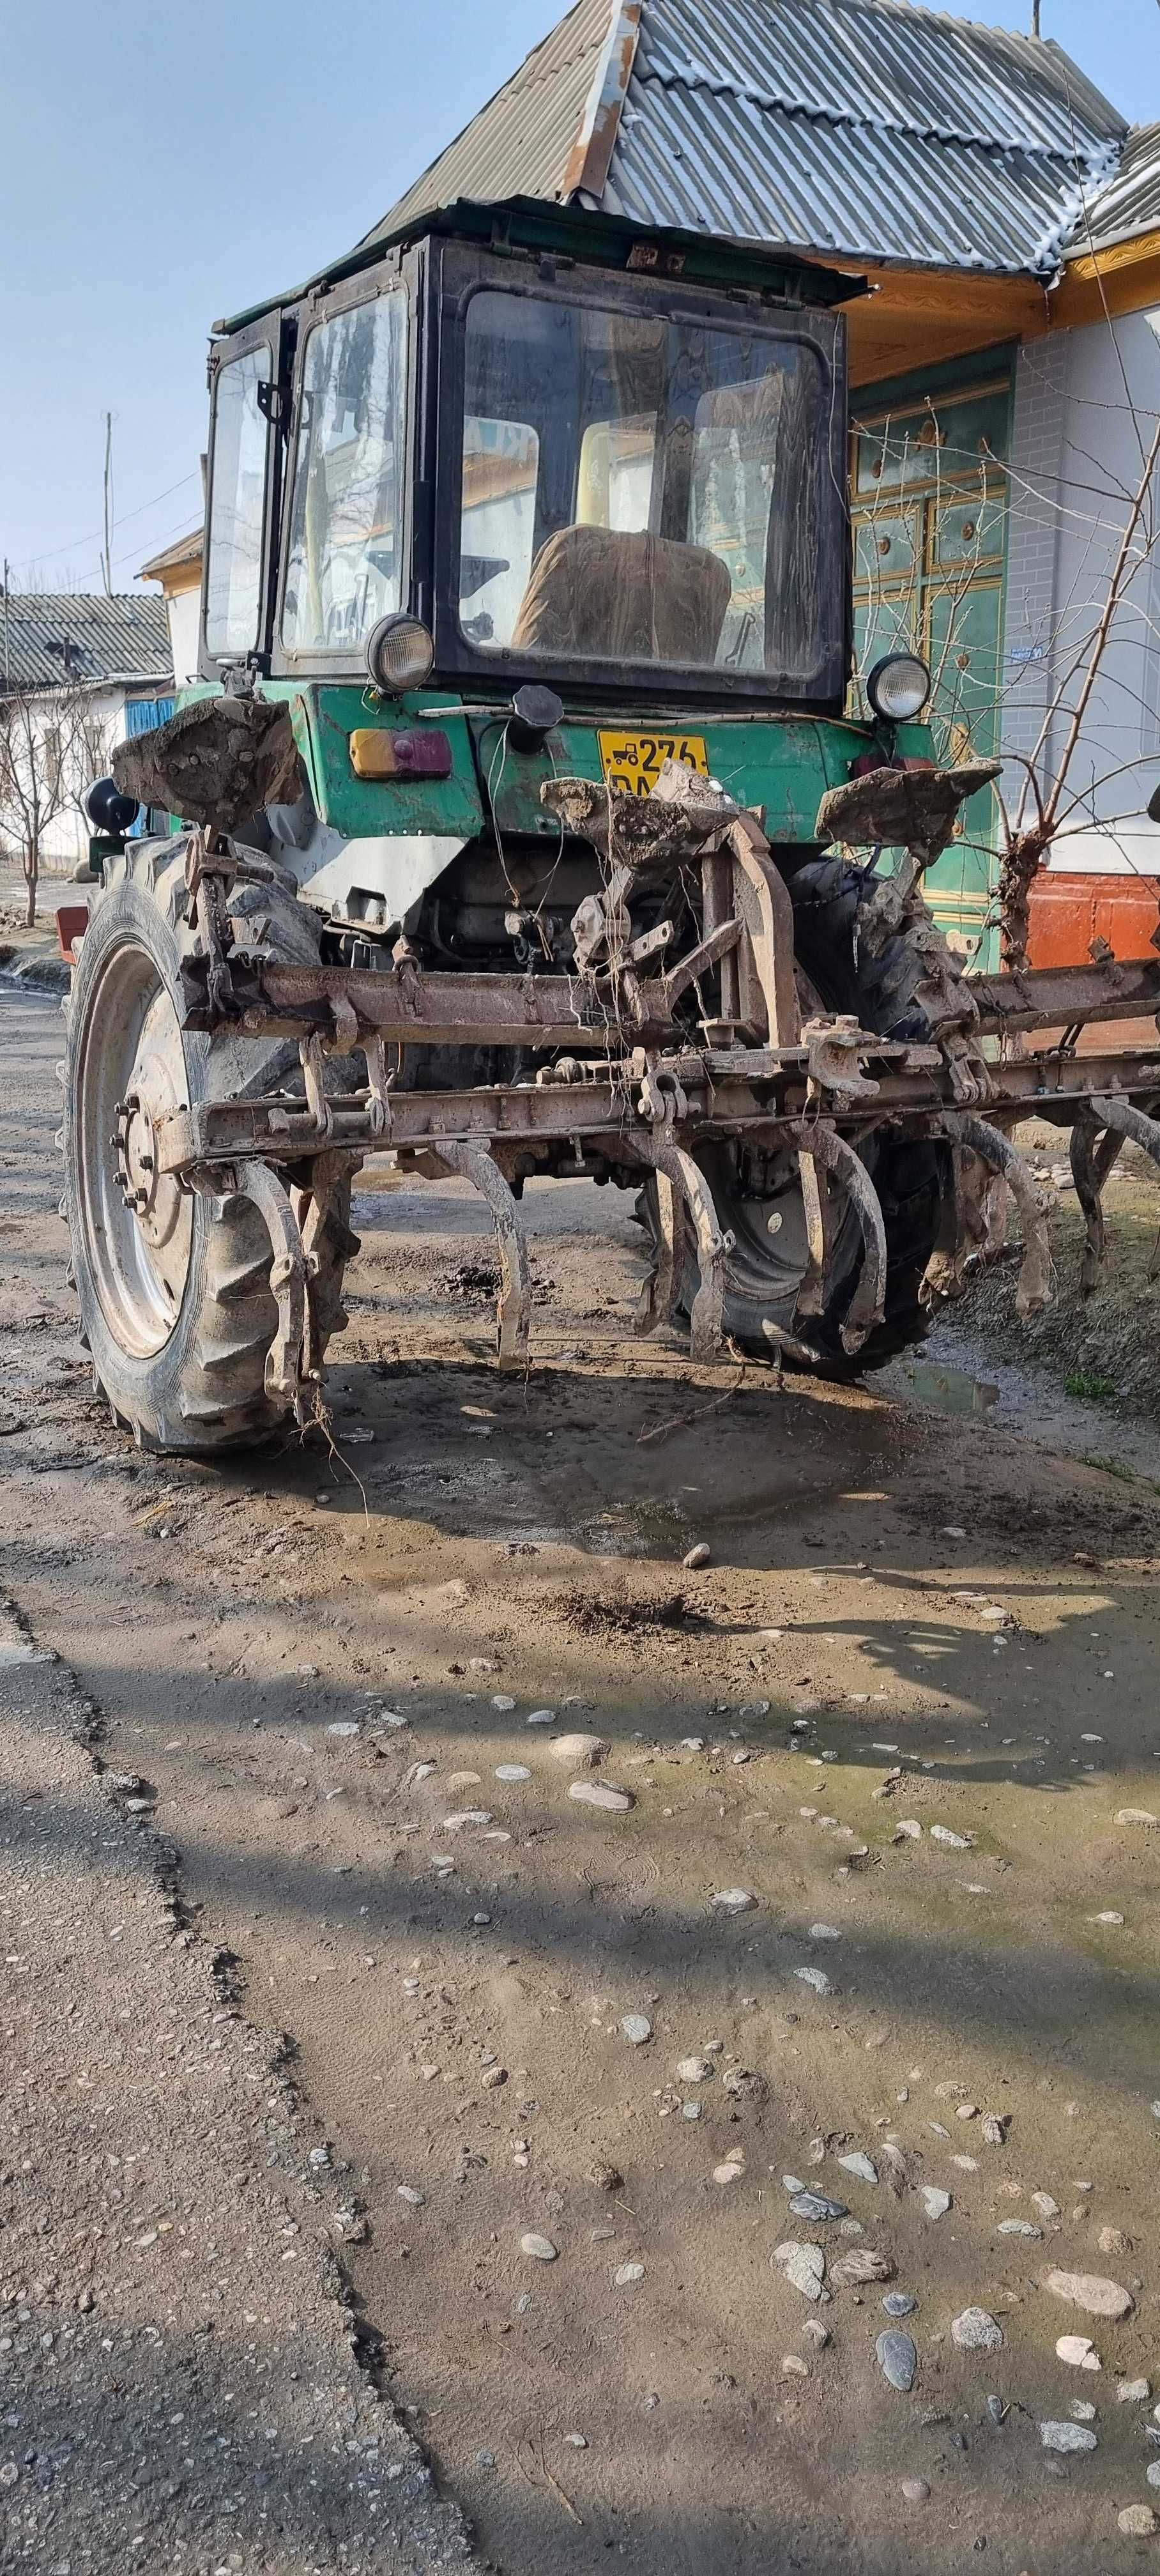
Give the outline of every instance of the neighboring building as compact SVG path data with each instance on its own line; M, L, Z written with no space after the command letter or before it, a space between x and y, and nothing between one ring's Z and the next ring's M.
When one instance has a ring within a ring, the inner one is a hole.
M60 874L87 853L90 828L79 803L89 783L108 771L114 744L165 719L173 710L173 667L163 602L138 596L0 594L0 728L12 745L18 773L15 791L5 792L0 762L0 848L6 857L20 857L29 760L34 760L45 786L62 787L43 801L56 807L42 833L41 866Z
M143 565L138 578L160 582L167 615L175 686L180 690L196 682L198 667L203 541L203 528L198 527Z

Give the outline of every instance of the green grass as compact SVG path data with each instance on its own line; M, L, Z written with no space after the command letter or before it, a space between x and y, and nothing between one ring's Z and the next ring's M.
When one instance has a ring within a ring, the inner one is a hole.
M1079 1368L1068 1374L1064 1382L1066 1391L1070 1396L1087 1400L1105 1400L1118 1394L1117 1382L1105 1375Z

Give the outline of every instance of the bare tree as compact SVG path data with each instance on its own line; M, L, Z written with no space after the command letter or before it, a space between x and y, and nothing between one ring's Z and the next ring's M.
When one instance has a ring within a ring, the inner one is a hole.
M84 790L93 775L94 731L91 691L77 684L48 693L16 690L0 697L0 839L19 848L27 892L26 923L34 925L43 840L51 825L65 813L79 809Z

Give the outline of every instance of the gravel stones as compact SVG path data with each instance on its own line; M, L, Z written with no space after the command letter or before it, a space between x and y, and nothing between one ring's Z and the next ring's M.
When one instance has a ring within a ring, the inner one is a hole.
M646 2016L639 2014L628 2014L621 2018L621 2029L626 2039L634 2046L644 2045L653 2038L653 2026Z
M790 2210L793 2215L809 2223L820 2223L840 2220L849 2214L846 2205L807 2189L803 2189L794 2194L789 2203Z
M626 1813L635 1806L635 1800L632 1793L606 1783L586 1780L577 1780L570 1784L568 1794L570 1799L608 1813Z
M726 2188L742 2177L746 2168L743 2163L735 2159L730 2159L713 2168L712 2179L717 2187Z
M970 2306L953 2319L950 2330L953 2342L961 2350L992 2350L1000 2348L1004 2341L1003 2332L995 2318L979 2306Z
M818 2301L822 2295L826 2268L825 2255L820 2247L807 2243L790 2241L776 2247L771 2260L782 2272L787 2281L809 2300Z
M581 1732L572 1732L553 1739L549 1748L552 1758L562 1764L583 1771L597 1767L609 1750L607 1743L597 1735Z
M928 2483L920 2477L906 2479L902 2482L901 2491L904 2499L911 2504L920 2504L929 2500L931 2491Z
M1057 2339L1055 2347L1056 2356L1067 2365L1098 2372L1101 2368L1100 2358L1094 2351L1091 2338L1077 2335L1064 2335Z
M1054 2267L1041 2275L1042 2287L1052 2295L1082 2309L1087 2313L1115 2320L1131 2314L1133 2306L1131 2295L1119 2284L1105 2277L1069 2272Z
M732 1888L714 1893L711 1900L713 1911L728 1916L737 1916L755 1909L758 1901L753 1892L740 1888Z
M860 2151L855 2151L850 2153L840 2155L837 2160L841 2168L856 2178L875 2185L878 2181L878 2174L877 2170L867 2155Z
M882 2301L882 2308L891 2319L899 2320L914 2312L917 2306L917 2301L913 2294L898 2292L887 2292Z
M1147 2403L1151 2395L1151 2384L1147 2378L1141 2377L1131 2380L1124 2380L1117 2382L1116 2393L1118 2402Z
M952 2205L952 2196L946 2191L932 2185L918 2185L919 2194L923 2201L927 2220L935 2221L942 2218Z
M911 2337L898 2329L887 2329L877 2337L876 2352L879 2366L891 2386L904 2393L912 2389L917 2369L917 2349Z
M835 2287L859 2287L872 2283L889 2281L895 2277L897 2267L890 2256L874 2248L858 2246L842 2256L832 2265L829 2278Z
M633 2286L645 2277L645 2265L638 2261L627 2261L616 2267L613 2276L614 2287L622 2288Z
M755 2070L740 2066L727 2068L722 2078L723 2090L735 2099L763 2103L768 2097L768 2085L765 2078Z
M1133 2504L1121 2509L1117 2516L1117 2526L1122 2535L1133 2537L1152 2537L1158 2528L1156 2515L1151 2507L1145 2504Z
M803 1966L794 1970L794 1975L798 1980L807 1984L820 1995L829 1995L832 1991L831 1981L823 1971L815 1967Z
M683 2083L700 2083L710 2080L714 2071L710 2060L697 2057L687 2057L678 2062L675 2072L678 2080Z
M1097 2436L1085 2426L1068 2421L1046 2421L1039 2424L1040 2441L1045 2449L1059 2453L1091 2452L1097 2448Z
M521 2251L526 2257L547 2263L554 2262L558 2257L558 2247L547 2237L530 2230L522 2235L520 2241Z
M959 1850L971 1849L971 1838L960 1835L944 1825L935 1823L929 1829L931 1839L947 1847Z

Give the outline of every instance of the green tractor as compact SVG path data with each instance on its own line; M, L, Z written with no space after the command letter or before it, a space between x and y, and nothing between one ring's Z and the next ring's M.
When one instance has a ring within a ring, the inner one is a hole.
M867 677L868 722L847 719L851 624L844 304L863 283L770 253L518 200L431 215L215 332L200 683L167 725L120 748L103 798L100 873L68 1003L64 1144L73 1272L96 1383L144 1446L208 1452L316 1410L328 1338L340 1324L352 1176L377 1154L420 1176L467 1176L492 1208L500 1251L499 1359L525 1363L531 1295L519 1200L528 1177L579 1174L640 1189L648 1261L639 1328L686 1316L699 1359L732 1347L831 1372L873 1367L923 1333L927 1299L961 1270L980 1173L1010 1179L1025 1217L1025 1303L1050 1294L1040 1207L1004 1128L1031 1111L1093 1126L1092 1091L1160 1098L1160 1059L1013 1054L1007 1033L1156 1004L1160 962L1071 976L964 980L924 906L921 876L989 769L939 769L922 719L930 675L912 655L893 654ZM139 803L185 819L169 839L124 837Z

